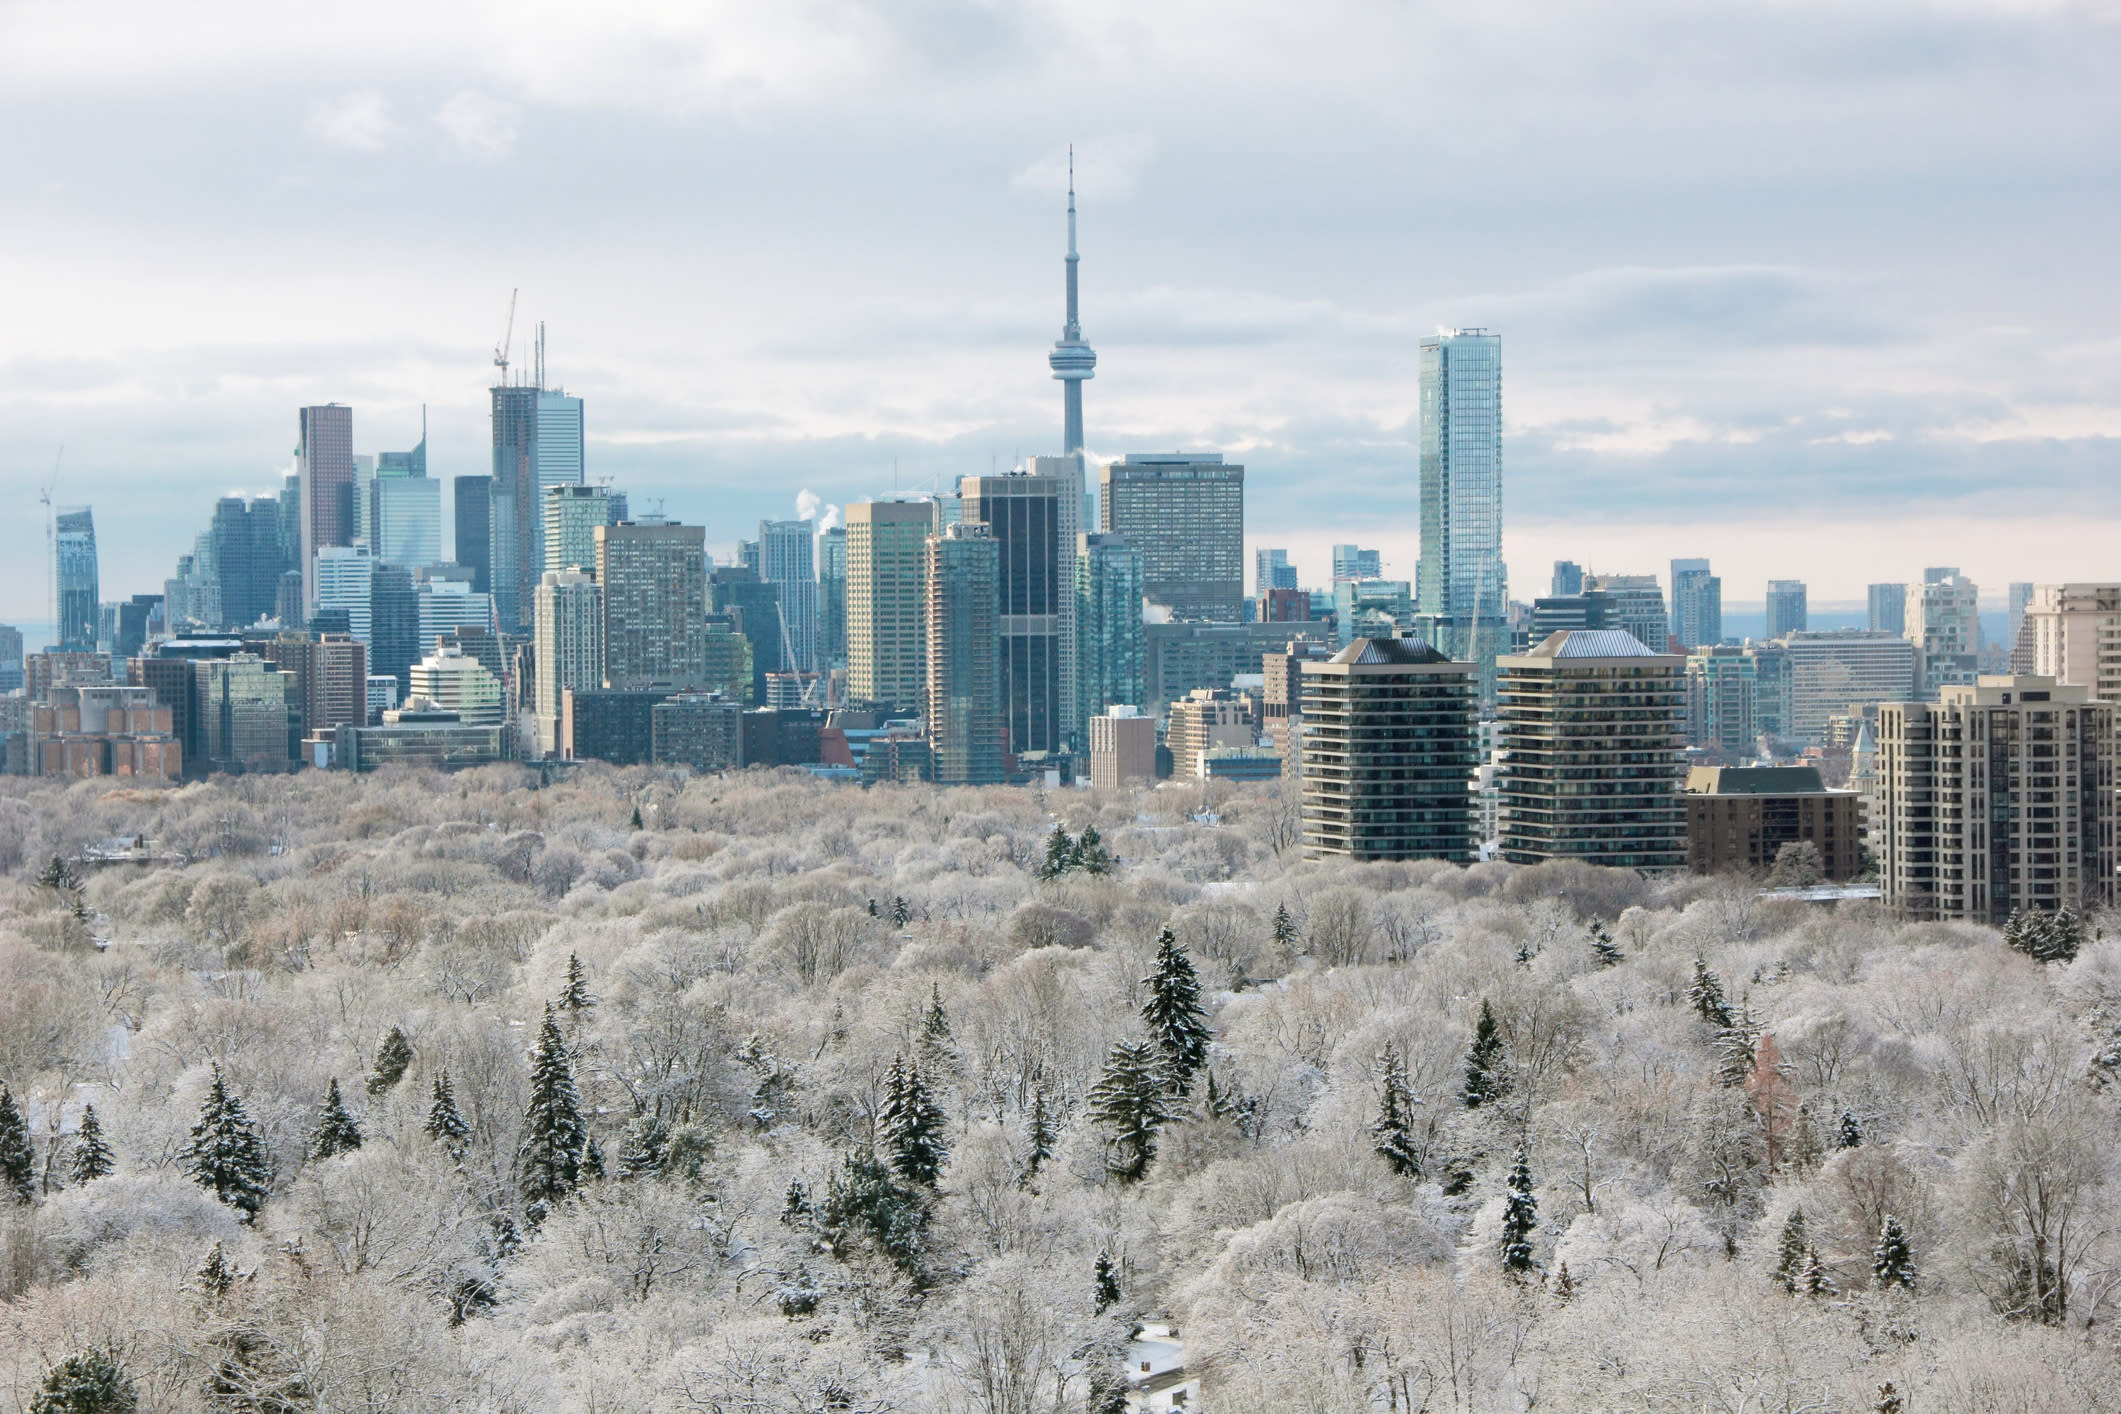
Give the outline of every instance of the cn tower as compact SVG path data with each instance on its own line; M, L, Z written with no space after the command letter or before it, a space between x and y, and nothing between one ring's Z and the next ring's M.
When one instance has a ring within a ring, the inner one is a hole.
M1053 378L1064 383L1064 455L1080 455L1084 448L1081 382L1094 376L1096 353L1082 337L1078 314L1078 255L1076 247L1076 217L1071 144L1069 151L1068 204L1068 247L1065 259L1066 279L1066 319L1061 336L1048 356Z

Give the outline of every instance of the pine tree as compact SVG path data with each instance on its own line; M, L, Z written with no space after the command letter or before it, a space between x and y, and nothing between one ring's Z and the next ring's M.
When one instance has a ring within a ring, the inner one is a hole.
M654 1178L661 1173L668 1152L670 1136L667 1124L656 1113L637 1115L628 1125L623 1135L617 1159L619 1177L623 1180Z
M1244 1098L1233 1088L1221 1082L1213 1068L1205 1071L1205 1083L1202 1104L1203 1111L1208 1117L1218 1120L1233 1120L1242 1117L1246 1110Z
M99 1115L91 1104L85 1106L76 1139L77 1146L69 1170L69 1180L78 1185L109 1176L115 1171L115 1154L104 1135Z
M1032 1110L1028 1120L1027 1149L1024 1179L1026 1183L1039 1173L1044 1163L1051 1157L1057 1136L1048 1108L1046 1095L1042 1085L1034 1093Z
M585 975L577 954L569 952L566 979L556 1006L578 1022L596 1005L597 999L588 989Z
M327 1094L309 1144L309 1156L314 1160L322 1160L360 1149L362 1142L362 1134L354 1118L344 1106L337 1078L333 1077L329 1082Z
M108 1352L92 1349L66 1358L51 1370L29 1405L30 1414L134 1414L139 1405L134 1383Z
M1384 1158L1394 1175L1418 1179L1421 1173L1420 1154L1413 1132L1413 1108L1417 1103L1408 1084L1404 1062L1392 1044L1387 1042L1380 1057L1379 1116L1371 1125L1374 1152Z
M211 1298L225 1296L235 1283L237 1273L226 1257L223 1244L217 1241L206 1257L196 1275L195 1279L202 1293Z
M946 1115L934 1099L918 1066L906 1066L901 1056L894 1059L877 1122L890 1168L902 1178L928 1188L935 1187L948 1154L945 1135Z
M636 831L643 829L643 818L637 802L632 809L630 819L630 828Z
M957 1058L953 1043L953 1034L948 1015L940 997L939 984L931 981L931 1000L923 1016L918 1043L920 1059L933 1070L955 1070Z
M26 1119L11 1092L4 1084L0 1084L0 1189L10 1201L20 1204L32 1203L35 1192L35 1163L31 1137Z
M1786 1220L1779 1238L1777 1261L1774 1271L1775 1280L1786 1290L1794 1293L1798 1288L1798 1281L1808 1244L1805 1218L1801 1208L1793 1208Z
M866 1240L909 1277L919 1276L928 1214L920 1190L898 1183L888 1166L872 1154L858 1150L845 1156L840 1170L831 1176L816 1218L828 1249L837 1259L846 1260L858 1240Z
M1159 938L1155 974L1143 980L1150 993L1140 1012L1162 1054L1165 1075L1171 1094L1182 1096L1189 1092L1194 1076L1206 1062L1211 1035L1200 1000L1198 976L1185 950L1180 947L1170 927L1164 928Z
M1041 879L1052 879L1059 878L1076 866L1077 852L1076 842L1057 824L1048 836L1045 858L1038 873Z
M1095 1314L1102 1315L1105 1311L1118 1304L1123 1294L1119 1285L1117 1269L1106 1252L1100 1252L1094 1270Z
M366 1091L372 1096L379 1096L388 1092L400 1082L410 1066L414 1054L408 1038L400 1027L393 1026L385 1035L379 1044L372 1069L366 1081Z
M1733 1024L1733 1014L1717 975L1708 968L1703 957L1698 954L1694 966L1694 976L1688 995L1701 1019L1720 1030L1728 1028Z
M535 1226L550 1208L573 1193L581 1181L581 1165L588 1137L566 1048L552 1007L547 1005L531 1061L531 1092L518 1159L519 1189L528 1219Z
M1085 872L1092 875L1103 875L1112 872L1114 862L1095 825L1089 823L1078 840L1076 853L1079 867Z
M1874 1414L1905 1414L1905 1406L1902 1398L1893 1382L1889 1381L1880 1384Z
M457 1107L449 1074L445 1069L433 1082L430 1109L424 1127L425 1134L446 1146L454 1155L461 1157L464 1146L472 1135L472 1129Z
M1718 1030L1713 1042L1717 1058L1717 1081L1728 1088L1744 1085L1755 1070L1758 1033L1753 1015L1745 1008L1731 1009L1732 1023Z
M603 1152L599 1143L594 1136L590 1135L585 1139L580 1175L583 1182L601 1180L607 1177Z
M1864 1141L1864 1131L1858 1118L1849 1110L1844 1110L1840 1119L1838 1131L1838 1147L1845 1149L1860 1147Z
M1884 1218L1874 1251L1873 1272L1876 1285L1882 1289L1895 1287L1912 1291L1916 1286L1917 1272L1908 1235L1901 1223L1889 1213Z
M1462 1099L1464 1106L1470 1109L1498 1101L1508 1094L1510 1087L1504 1042L1489 1002L1483 999L1473 1042L1468 1053Z
M1501 1239L1502 1264L1505 1271L1517 1275L1527 1274L1535 1270L1531 1241L1537 1225L1537 1202L1530 1173L1528 1141L1521 1141L1515 1162L1508 1178Z
M1143 1179L1155 1154L1158 1131L1175 1116L1152 1043L1122 1041L1114 1046L1100 1079L1087 1095L1090 1118L1110 1132L1107 1169L1124 1183Z
M1272 941L1277 949L1290 952L1297 952L1299 940L1298 932L1285 902L1277 904L1272 924Z
M1586 936L1590 945L1594 966L1601 969L1615 966L1624 961L1624 954L1601 921L1593 919L1586 928Z
M214 1065L210 1090L180 1158L187 1174L203 1187L212 1189L219 1201L238 1210L246 1223L254 1220L267 1195L273 1171L269 1151L238 1096L229 1091L218 1063Z
M1835 1294L1838 1288L1828 1269L1819 1256L1815 1248L1807 1247L1797 1280L1797 1288L1800 1294L1815 1297Z
M1572 1299L1575 1293L1575 1283L1565 1261L1559 1264L1555 1280L1554 1291L1557 1303L1565 1305Z
M784 1194L784 1202L778 1219L782 1225L794 1227L812 1217L815 1211L806 1185L799 1178L791 1180Z
M910 904L901 896L894 896L890 914L892 926L896 929L903 929L908 925L911 915Z

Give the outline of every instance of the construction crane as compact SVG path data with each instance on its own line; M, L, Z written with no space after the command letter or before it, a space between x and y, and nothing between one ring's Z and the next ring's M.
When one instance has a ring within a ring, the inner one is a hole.
M56 607L57 586L54 493L62 464L64 448L62 443L57 453L51 475L38 496L46 517L47 579L47 620L54 645L60 638Z
M500 384L506 387L509 362L509 356L512 349L512 330L519 289L512 289L508 314L503 339L495 346L493 363L500 371Z

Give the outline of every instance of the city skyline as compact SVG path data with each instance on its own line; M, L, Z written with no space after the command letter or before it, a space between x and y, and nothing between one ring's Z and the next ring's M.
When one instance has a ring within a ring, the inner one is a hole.
M1994 586L2031 572L2088 578L2116 520L2113 287L2093 233L2110 228L2112 95L2097 83L2095 21L2076 13L1882 11L1840 22L1846 62L1811 65L1803 17L1720 16L1662 76L1686 101L1613 92L1600 65L1675 27L1663 7L1539 21L1560 58L1526 66L1517 27L1348 6L1297 35L1258 19L1196 54L1182 15L1140 18L1139 44L1113 49L1096 6L1029 21L945 10L914 22L860 10L845 42L809 54L742 19L725 54L699 28L624 11L490 48L405 13L362 15L292 83L293 24L234 6L216 43L146 16L125 36L48 9L7 16L0 85L34 136L0 165L19 304L0 342L12 436L0 460L1 539L0 614L40 619L42 552L34 498L65 444L57 498L97 506L111 598L157 586L200 511L229 488L268 492L289 458L288 408L337 400L355 407L363 451L411 445L420 403L432 403L433 476L474 473L486 463L485 390L511 287L552 330L554 375L588 403L590 467L723 541L785 508L790 485L832 502L977 473L1056 447L1047 355L1070 137L1097 276L1084 294L1100 357L1090 459L1146 450L1218 450L1252 468L1253 522L1287 526L1300 560L1355 528L1305 490L1331 476L1394 533L1363 533L1411 575L1417 340L1440 325L1493 327L1510 341L1508 561L1578 558L1629 573L1705 555L1733 585L1802 577L1823 602L1861 597L1850 555L1891 515L1907 548L1863 577L1902 577L1939 558ZM492 202L534 173L564 172L571 192L531 234L493 239ZM1495 128L1451 116L1453 96L1476 90ZM416 260L401 215L423 212ZM207 159L242 134L241 161Z

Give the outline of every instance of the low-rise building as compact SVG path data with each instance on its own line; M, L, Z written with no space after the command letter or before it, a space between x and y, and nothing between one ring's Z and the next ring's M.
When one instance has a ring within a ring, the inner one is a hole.
M330 741L333 766L360 773L395 765L452 771L497 763L510 758L508 729L500 723L474 724L463 722L457 713L416 698L403 708L385 712L378 726L336 728Z
M1200 776L1200 756L1211 747L1248 747L1258 744L1252 701L1229 689L1195 689L1183 699L1171 704L1165 742L1172 754L1173 776L1191 778Z
M1784 846L1809 842L1818 849L1823 878L1838 883L1854 879L1862 872L1861 805L1857 792L1828 790L1815 767L1695 768L1689 771L1685 791L1688 868L1697 873L1770 870Z
M686 691L677 694L651 707L651 758L657 765L682 765L701 772L732 770L742 764L744 708L719 693Z

